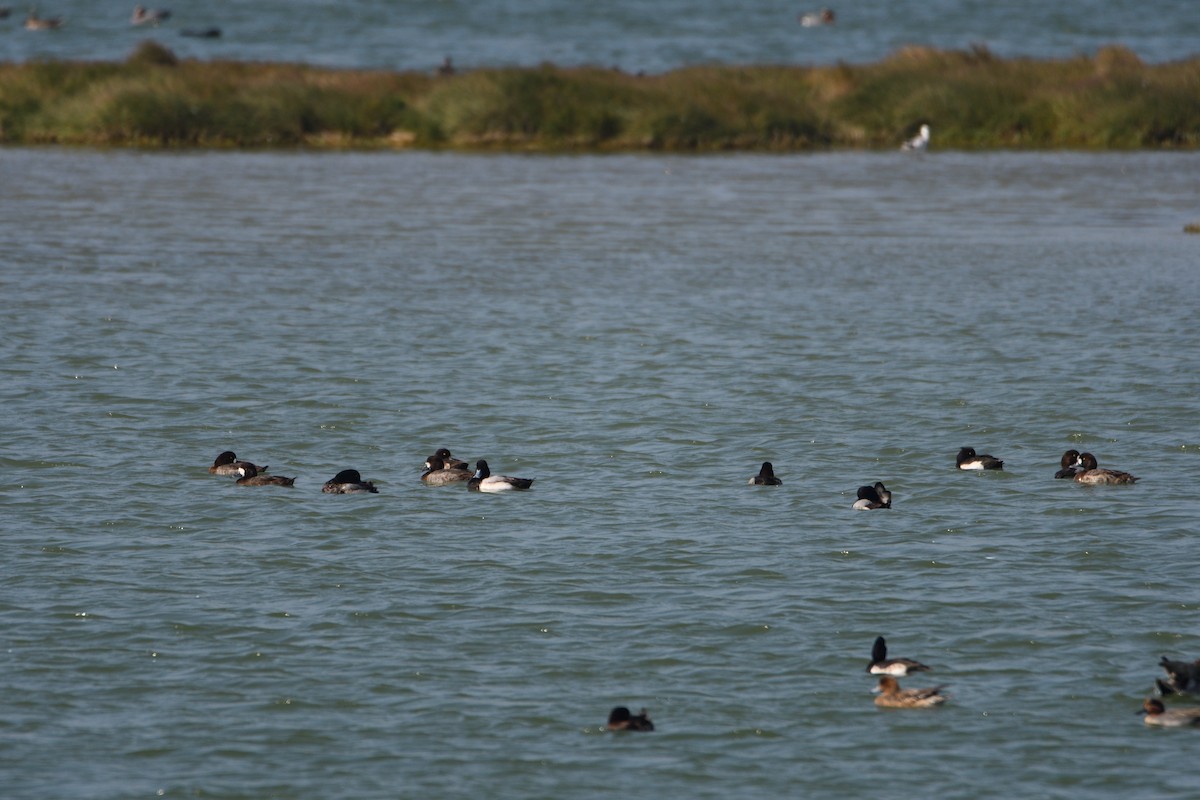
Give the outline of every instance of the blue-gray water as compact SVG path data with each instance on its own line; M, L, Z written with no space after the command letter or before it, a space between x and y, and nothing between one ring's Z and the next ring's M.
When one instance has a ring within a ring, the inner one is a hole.
M0 407L3 531L0 565L0 769L6 798L582 798L643 792L670 798L928 796L932 797L1194 797L1193 732L1145 730L1135 712L1153 686L1159 655L1200 658L1195 549L1200 369L1196 340L1198 238L1181 232L1198 214L1197 154L838 154L783 157L540 157L425 154L180 154L0 149ZM864 670L875 635L935 670L904 685L947 684L952 702L936 712L878 711ZM537 482L532 492L496 497L421 485L419 465L438 446ZM1138 486L1088 488L1050 478L1067 447L1141 476ZM295 489L241 488L205 468L225 448L297 480ZM659 731L620 737L600 730L616 704L648 709ZM380 484L378 496L323 496L319 484L349 466ZM1004 473L958 473L952 457L965 444L1008 460ZM892 511L851 512L856 487L881 479L896 493ZM745 485L765 459L785 482L776 490Z
M125 0L42 0L37 6L42 17L64 15L67 26L55 32L31 32L21 29L27 6L16 2L13 15L0 22L0 61L36 58L121 59L142 39L157 39L185 57L309 62L336 66L426 70L450 54L460 66L533 65L548 61L563 65L587 64L657 72L695 63L796 64L873 61L911 44L960 49L980 43L999 55L1065 58L1111 44L1123 44L1148 61L1166 61L1194 56L1200 36L1200 15L1194 0L1034 0L860 0L841 4L832 0L751 2L740 0L608 0L592 3L569 0L253 0L207 0L203 2L146 2L146 6L171 8L173 16L157 30L128 24L134 3ZM836 25L804 29L796 17L828 3L837 13ZM221 28L220 39L185 39L183 29Z

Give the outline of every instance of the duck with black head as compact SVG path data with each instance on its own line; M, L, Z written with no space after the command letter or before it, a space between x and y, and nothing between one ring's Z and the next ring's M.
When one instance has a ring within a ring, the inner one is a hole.
M760 469L759 473L751 478L748 483L752 485L781 486L782 480L775 476L772 462L763 462Z
M208 468L210 474L230 476L242 476L241 468L245 466L253 467L257 473L266 473L269 467L256 465L251 462L239 460L233 451L224 451L217 456L212 466Z
M294 485L295 479L281 476L260 475L254 465L247 462L239 462L239 473L241 477L235 482L240 486L264 486L275 485L289 487Z
M871 660L866 669L869 674L881 674L897 676L906 676L913 672L926 671L931 671L931 668L917 661L906 658L888 658L886 639L882 636L878 636L874 642Z
M323 485L322 493L335 494L378 493L378 490L372 482L363 480L359 471L352 469L347 469L341 471Z
M1003 470L1004 461L987 454L977 454L973 447L962 447L957 455L956 460L957 468L963 470Z
M886 488L882 482L877 482L872 486L861 486L857 491L857 499L852 506L853 509L858 510L891 509L892 493Z
M646 709L642 709L638 715L633 715L627 707L621 706L613 709L608 717L607 729L613 731L633 731L648 732L654 730L654 725L648 717Z
M530 489L535 479L529 479L498 475L492 475L486 461L481 459L477 461L475 475L469 479L467 486L468 490L489 493L496 493L515 490L526 490Z
M1055 473L1055 479L1069 479L1074 478L1079 471L1081 464L1079 451L1072 449L1068 449L1063 455L1060 461L1060 470Z

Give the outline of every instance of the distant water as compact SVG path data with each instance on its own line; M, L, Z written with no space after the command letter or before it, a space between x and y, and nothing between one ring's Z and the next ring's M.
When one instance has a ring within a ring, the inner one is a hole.
M6 798L594 798L601 795L718 798L922 796L1153 799L1194 795L1193 731L1147 731L1134 713L1153 686L1159 655L1200 658L1194 476L1200 463L1200 351L1196 346L1197 248L1197 154L835 154L786 157L540 157L427 154L180 154L0 149L0 431L0 548L0 769ZM905 685L947 684L952 703L931 714L877 711L864 670L873 638L936 670ZM537 482L528 494L487 497L419 484L420 462L438 446ZM1050 478L1067 447L1143 477L1136 487L1087 488ZM242 489L205 468L225 448L296 479L295 489ZM614 737L600 728L616 704L648 708L658 732ZM320 483L349 466L380 484L379 496L322 496ZM957 473L952 456L964 444L1007 460L1004 473ZM881 479L896 493L892 511L851 512L856 487ZM772 490L745 485L765 459L785 482Z
M838 15L833 27L803 28L797 16L818 9L823 2L745 2L741 0L608 0L589 4L568 0L347 0L341 3L324 0L214 0L166 5L174 15L159 29L129 26L132 3L125 0L51 0L37 3L41 16L66 16L67 26L55 32L27 32L21 28L27 6L16 2L13 15L0 23L0 60L22 61L33 58L121 59L145 38L160 40L184 57L306 62L332 66L429 70L450 54L460 66L534 65L545 62L659 72L687 65L716 62L743 64L818 64L875 61L909 44L959 49L980 43L1002 56L1068 57L1119 42L1149 61L1158 62L1195 56L1199 32L1195 0L1015 0L1011 2L961 2L957 0L867 0L831 5ZM219 39L183 38L180 31L220 27Z

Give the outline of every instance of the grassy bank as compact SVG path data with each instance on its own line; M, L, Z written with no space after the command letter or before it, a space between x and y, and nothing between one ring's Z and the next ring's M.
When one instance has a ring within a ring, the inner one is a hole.
M125 63L45 62L0 65L0 143L184 147L417 147L564 151L719 150L792 151L819 148L893 148L925 121L932 125L936 148L1064 148L1087 149L1194 148L1200 145L1200 59L1148 66L1125 48L1109 47L1092 56L1058 60L998 59L981 48L965 52L909 48L875 64L819 67L703 66L647 77L594 68L537 67L467 71L451 76L328 69L289 64L180 61L160 45L145 42Z

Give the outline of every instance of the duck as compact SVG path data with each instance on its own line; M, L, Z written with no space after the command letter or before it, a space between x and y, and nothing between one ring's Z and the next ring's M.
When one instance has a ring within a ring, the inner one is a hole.
M857 499L851 508L856 510L891 509L891 492L887 490L882 482L877 482L872 486L861 486L857 491Z
M902 658L888 659L886 642L884 636L878 636L874 642L872 652L871 662L867 665L866 672L870 674L879 674L895 676L906 676L913 672L932 671L930 667L912 659Z
M947 698L940 693L943 686L914 689L902 689L898 681L890 675L885 675L880 680L874 691L880 695L874 699L876 705L889 708L928 708L943 704Z
M1144 724L1148 726L1173 727L1179 727L1200 726L1200 708L1195 707L1184 709L1166 709L1164 704L1156 698L1145 698L1142 708L1138 713L1144 714Z
M443 447L435 451L436 452L425 461L429 462L436 458L440 460L443 464L444 468L453 469L469 469L468 462L453 457L447 448Z
M471 491L476 491L493 493L514 490L528 490L535 480L497 475L491 475L487 462L481 459L477 462L475 475L469 479L467 488Z
M607 729L614 731L637 731L646 732L654 730L654 725L647 715L647 711L643 708L638 715L633 715L627 707L620 706L613 709L608 717Z
M1069 479L1075 477L1079 470L1077 469L1080 465L1080 454L1077 450L1069 449L1063 455L1060 463L1061 469L1053 475L1057 479Z
M379 492L372 482L362 480L359 470L347 469L341 471L323 485L321 492L331 494L377 493Z
M1115 470L1097 468L1098 464L1094 455L1085 452L1080 455L1080 469L1074 476L1075 481L1089 485L1113 485L1132 484L1140 479L1129 473Z
M824 25L834 25L836 20L836 15L831 9L823 8L816 12L804 13L798 16L800 24L804 27L818 27Z
M220 38L222 34L220 27L209 27L207 28L185 28L180 31L180 35L185 37L202 38Z
M264 473L268 471L268 466L259 466L247 461L239 461L233 451L224 451L218 455L213 464L208 469L210 474L233 476L242 474L240 470L242 466L253 467L257 473Z
M425 463L425 469L420 478L423 482L433 486L445 485L451 483L470 480L474 473L467 469L459 467L453 468L445 466L441 458L432 455Z
M1167 673L1167 680L1157 679L1156 686L1162 695L1189 693L1200 693L1200 660L1189 662L1170 659L1166 656L1161 656L1160 665Z
M968 470L1003 470L1004 461L987 454L978 454L972 447L962 447L956 458L957 469Z
M133 10L130 21L132 25L136 25L150 24L156 26L167 19L171 16L171 11L166 9L148 9L141 5L136 5Z
M38 17L36 9L32 9L24 22L25 29L30 30L52 30L60 28L65 24L65 20L61 17L43 18Z
M923 151L927 150L930 142L930 126L927 124L921 124L918 135L913 138L906 141L901 145L901 150L906 151Z
M260 475L255 466L248 462L239 462L238 473L241 477L236 481L237 485L244 486L261 486L274 485L290 487L294 486L295 477Z
M761 467L759 473L751 478L748 483L751 485L760 485L777 486L782 485L782 481L774 475L772 462L763 462Z

